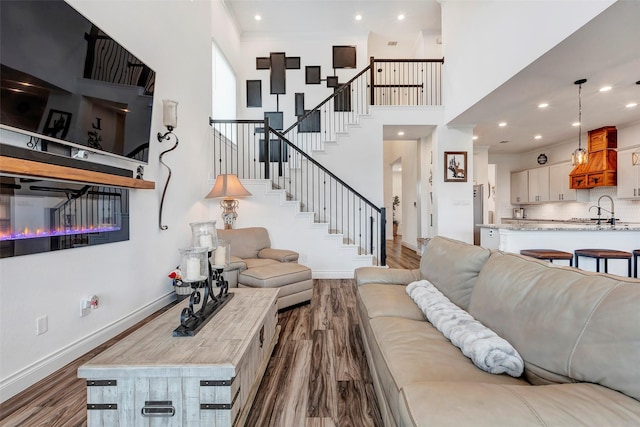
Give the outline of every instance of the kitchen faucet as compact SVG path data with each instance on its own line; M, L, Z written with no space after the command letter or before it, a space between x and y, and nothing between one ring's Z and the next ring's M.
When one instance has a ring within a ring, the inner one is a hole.
M598 198L597 206L591 206L589 209L590 212L592 208L597 208L597 212L598 218L597 224L600 225L601 223L601 210L603 210L611 214L611 217L609 221L608 221L611 225L615 225L615 207L613 199L608 195L603 195ZM603 198L607 198L610 200L611 206L611 210L609 211L601 207L600 203Z

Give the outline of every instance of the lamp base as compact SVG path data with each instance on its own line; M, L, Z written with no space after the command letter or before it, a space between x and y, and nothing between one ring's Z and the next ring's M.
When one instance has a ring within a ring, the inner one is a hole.
M237 208L239 204L238 200L232 199L223 199L220 203L221 208L223 212L222 211L222 216L224 224L224 229L229 229L233 228L233 224L234 224L237 217L236 207Z

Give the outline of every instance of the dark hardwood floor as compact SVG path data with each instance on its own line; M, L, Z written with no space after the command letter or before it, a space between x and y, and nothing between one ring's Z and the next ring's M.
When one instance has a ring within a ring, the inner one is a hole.
M420 255L417 254L415 250L409 249L401 244L401 236L397 236L393 241L388 240L386 244L387 257L386 264L391 268L418 269L420 262Z
M274 350L248 419L246 426L318 427L337 426L382 426L381 420L361 340L356 307L355 281L347 279L321 279L314 281L314 292L311 303L280 312L278 321L282 328L278 345ZM78 367L125 336L172 306L168 306L83 356L0 405L0 426L32 427L37 426L86 426L86 383L75 375ZM397 240L387 243L387 264L393 268L419 268L419 257L415 252L401 246Z

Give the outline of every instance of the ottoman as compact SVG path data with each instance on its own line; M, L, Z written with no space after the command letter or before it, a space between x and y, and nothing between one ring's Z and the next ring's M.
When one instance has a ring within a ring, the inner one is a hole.
M239 287L264 288L275 288L279 289L278 302L278 310L294 305L311 300L313 289L313 283L311 271L308 267L296 263L284 262L271 262L264 265L253 267L241 272L238 279Z

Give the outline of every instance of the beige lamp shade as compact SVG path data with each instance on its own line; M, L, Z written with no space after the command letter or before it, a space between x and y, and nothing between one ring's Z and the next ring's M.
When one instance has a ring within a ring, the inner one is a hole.
M221 174L217 176L216 181L211 191L207 194L206 198L221 198L232 199L237 197L252 196L241 183L236 174Z

